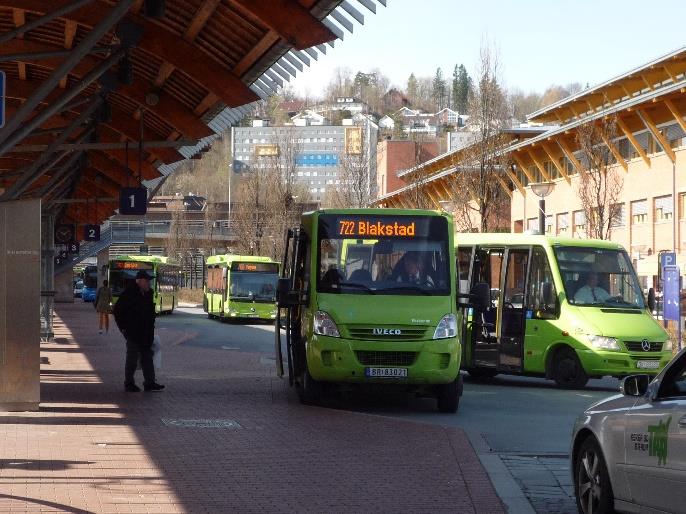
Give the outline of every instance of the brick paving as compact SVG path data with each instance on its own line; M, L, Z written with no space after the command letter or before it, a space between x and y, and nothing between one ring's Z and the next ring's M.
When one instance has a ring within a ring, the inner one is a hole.
M311 512L415 512L496 513L505 511L465 434L461 430L342 411L300 406L263 354L240 353L183 345L190 335L164 327L163 317L158 324L163 340L163 369L158 380L168 386L164 393L123 393L124 341L115 329L108 335L97 335L96 319L91 306L79 303L58 305L55 342L41 344L41 412L0 414L0 512L145 513Z

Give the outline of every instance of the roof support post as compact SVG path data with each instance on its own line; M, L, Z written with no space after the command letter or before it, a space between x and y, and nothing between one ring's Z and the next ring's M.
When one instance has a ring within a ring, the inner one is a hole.
M102 98L98 96L92 102L49 146L36 160L32 165L28 167L21 177L16 180L4 194L0 197L0 201L14 200L31 186L31 184L45 173L50 168L43 166L46 162L58 149L74 131L81 127L102 102ZM85 138L82 134L81 139Z
M665 105L680 126L685 133L686 131L686 122L674 103L669 99L665 99L664 102Z
M94 0L77 0L72 3L51 11L40 17L34 20L24 24L11 31L0 34L0 44L11 40L33 29L41 26L55 19L63 16L68 13L92 2Z
M676 156L674 151L671 147L650 116L644 108L637 108L636 112L646 127L660 144L665 152L674 164L676 161Z
M55 114L61 112L66 104L84 90L124 56L125 50L122 47L84 76L80 82L65 92L51 103L50 106L42 110L27 123L23 125L17 131L18 123L14 123L14 126L10 127L10 123L24 117L19 115L29 103L36 99L36 95L42 90L44 85L50 81L46 81L32 97L28 99L9 121L0 138L0 156L1 156L26 137L29 133ZM34 102L39 104L42 98ZM59 82L59 76L56 81ZM11 134L8 132L15 131Z
M560 164L555 155L550 148L546 143L542 143L541 146L550 159L553 164L556 168L562 177L566 180L568 184L572 184L568 174L565 169L563 165Z
M637 140L626 124L621 118L617 117L617 124L620 129L624 134L630 142L636 151L641 157L649 168L651 167L651 162L646 152Z
M128 11L135 0L120 0L114 6L110 12L100 21L63 62L38 89L15 113L13 117L7 121L6 125L0 135L0 143L5 143L9 138L26 119L59 83L61 79L71 71L85 55L87 55L100 40ZM0 145L0 156L6 151L5 145ZM80 92L77 87L77 91L65 101L70 100ZM109 62L111 58L104 61ZM101 71L93 80L99 76ZM105 69L109 68L110 64Z

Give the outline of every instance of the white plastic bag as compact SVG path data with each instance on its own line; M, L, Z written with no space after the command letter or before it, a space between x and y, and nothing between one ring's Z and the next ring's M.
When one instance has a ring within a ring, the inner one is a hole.
M155 334L152 345L153 357L153 363L155 370L161 370L162 366L161 341L159 335Z

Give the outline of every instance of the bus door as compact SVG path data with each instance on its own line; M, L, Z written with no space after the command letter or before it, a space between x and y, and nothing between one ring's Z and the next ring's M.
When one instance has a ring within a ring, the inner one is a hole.
M474 260L472 268L472 287L478 283L488 283L491 291L490 306L482 312L473 311L472 336L472 366L479 367L498 367L498 347L497 330L499 314L498 308L501 289L501 274L504 252L504 248L493 248L477 247L474 256Z
M501 314L499 318L498 337L499 345L498 368L513 372L522 372L524 341L527 311L525 297L530 255L530 248L507 249L504 265L501 300Z

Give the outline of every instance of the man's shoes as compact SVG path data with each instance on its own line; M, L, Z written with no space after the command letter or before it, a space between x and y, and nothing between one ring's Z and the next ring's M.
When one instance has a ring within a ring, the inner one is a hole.
M161 391L165 388L165 386L157 383L153 383L148 385L148 384L144 385L144 389L146 392L150 392Z
M128 392L140 392L141 390L139 387L134 384L126 384L125 387L125 391Z

